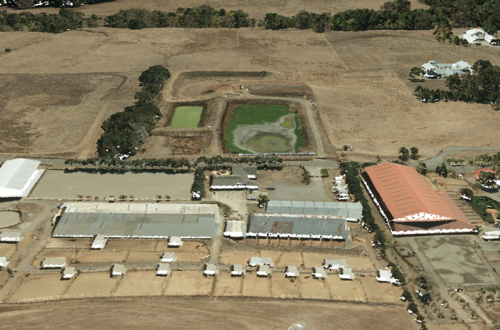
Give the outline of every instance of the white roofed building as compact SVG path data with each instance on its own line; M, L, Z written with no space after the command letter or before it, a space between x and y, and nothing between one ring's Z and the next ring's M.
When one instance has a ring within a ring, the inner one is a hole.
M41 268L45 269L58 268L64 268L66 265L66 258L64 257L57 257L55 258L46 258L42 261L41 266Z
M340 279L345 280L354 280L355 278L354 273L353 273L351 268L343 267L345 268L341 268L341 272L339 274Z
M26 197L44 172L44 170L38 170L39 161L37 161L19 158L17 159L5 161L0 168L0 198L19 198Z
M211 276L218 275L219 273L219 272L216 265L214 264L206 264L204 270L204 275Z
M328 276L323 268L324 267L313 267L313 277L318 279L321 278L325 278Z
M121 276L125 275L126 271L126 269L124 265L122 264L115 264L112 266L111 275L112 276Z
M325 259L323 265L324 269L337 270L337 271L341 268L347 267L347 263L346 263L345 259L336 260L332 259Z
M392 283L398 285L400 284L398 280L394 278L392 273L390 270L386 269L384 270L379 270L377 271L377 275L376 277L377 281L382 282Z
M231 220L226 222L226 229L224 232L224 236L234 238L241 238L246 237L246 233L245 222L243 221Z
M8 262L6 257L0 257L0 269L3 268L4 268L10 263Z
M269 266L267 265L261 265L260 267L259 265L257 272L257 276L262 277L266 277L270 275L271 274L271 270Z
M165 263L159 263L157 269L157 276L166 276L170 274L171 274L170 265L171 264Z
M175 236L171 236L169 240L168 247L179 247L183 245L183 243L181 237Z
M61 279L70 279L74 276L75 276L77 272L75 267L65 267L63 271L62 270L62 275Z
M92 243L91 249L103 249L105 246L107 242L105 235L96 235Z
M164 263L174 262L178 259L175 257L173 252L165 252L161 257L161 262Z
M253 267L263 265L267 265L271 267L274 267L274 263L272 262L272 258L270 257L263 258L259 257L251 257L249 261L249 266Z
M244 266L240 264L233 264L231 268L231 275L234 276L241 276L246 274L246 272Z
M6 243L15 242L19 242L23 240L24 238L21 234L20 232L15 231L9 232L5 232L0 233L0 242L8 242Z
M287 266L286 269L285 273L285 277L294 277L292 278L298 277L300 273L299 272L298 268L295 266Z
M491 43L491 41L495 39L495 38L486 32L481 28L473 28L473 29L466 31L462 36L462 38L467 40L470 43L474 43L482 41L486 41L490 43Z

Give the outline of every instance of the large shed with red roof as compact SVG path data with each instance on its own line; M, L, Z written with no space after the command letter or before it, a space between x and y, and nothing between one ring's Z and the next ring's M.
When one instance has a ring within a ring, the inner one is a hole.
M423 177L414 168L392 163L385 163L366 168L363 180L372 198L391 228L393 235L409 235L474 232L476 228L461 211L446 192L433 190Z

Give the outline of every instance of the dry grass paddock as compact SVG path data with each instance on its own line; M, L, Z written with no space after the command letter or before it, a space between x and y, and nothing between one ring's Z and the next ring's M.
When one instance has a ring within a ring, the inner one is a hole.
M400 298L402 294L402 289L393 285L389 283L381 283L377 281L375 277L359 277L367 296L369 302L380 302L399 303L404 304Z
M76 279L69 288L64 295L65 298L72 298L97 297L110 296L111 292L115 286L118 278L111 278L109 272L98 272L96 273L85 273L79 274Z
M262 277L262 278L256 276L256 270L252 271L247 271L244 280L243 285L242 296L259 297L271 297L271 279ZM277 273L276 276L280 276Z
M79 251L76 258L79 263L83 264L106 263L121 263L125 261L127 257L127 252L123 251L113 252L109 251L95 250L87 250L83 251Z
M169 278L169 283L165 293L165 295L179 295L194 296L198 295L203 296L209 295L212 291L212 289L214 278L204 276L202 271L196 270L198 271L177 271L168 276Z
M229 273L221 273L217 276L215 285L214 296L240 296L242 287L242 283L244 278L243 276L233 276Z
M167 281L167 277L157 276L155 271L128 271L123 278L118 286L116 290L113 294L113 296L150 296L161 295L162 291L165 286Z
M31 275L23 279L22 284L18 287L16 292L10 297L9 302L23 302L37 300L52 300L59 299L61 294L65 291L70 284L70 281L60 281L61 274L57 273L53 274L35 275Z
M46 245L45 246L46 249L65 248L90 248L92 241L91 239L77 239L55 238L50 238Z
M300 289L300 283L299 279L290 279L285 277L283 273L276 273L271 277L272 292L272 296L276 298L295 298L299 297Z
M375 269L370 259L366 257L358 257L339 255L331 253L303 253L304 260L306 268L321 266L325 259L345 259L348 267L357 270L364 270Z
M6 243L0 243L0 256L5 257L6 257L8 261L12 255L16 252L17 248L16 249L16 244Z
M341 280L338 275L330 275L327 280L332 297L334 300L355 301L366 301L365 293L363 289L363 286L359 279L351 280Z
M328 279L314 279L311 274L300 274L300 282L301 294L303 298L310 299L331 299L328 284Z

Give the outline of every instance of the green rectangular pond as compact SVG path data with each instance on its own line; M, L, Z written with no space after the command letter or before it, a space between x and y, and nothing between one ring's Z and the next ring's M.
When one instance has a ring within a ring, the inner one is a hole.
M198 127L201 117L203 110L203 106L180 106L175 109L174 115L170 122L169 127Z

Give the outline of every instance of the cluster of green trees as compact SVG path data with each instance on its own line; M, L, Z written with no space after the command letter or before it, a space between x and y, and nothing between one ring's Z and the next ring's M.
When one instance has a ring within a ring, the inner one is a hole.
M480 165L499 165L500 163L500 152L497 152L497 154L491 155L486 154L482 154L476 157L475 158L472 162L471 165L474 163L476 163Z
M97 142L97 149L98 153L101 158L109 157L111 158L122 157L126 158L135 154L140 151L141 145L147 141L148 136L162 116L158 107L154 104L156 95L162 89L165 82L170 78L170 71L161 65L151 67L142 73L139 79L144 89L136 96L137 102L132 106L126 107L124 112L116 113L103 123L102 128L105 132Z
M114 0L42 0L0 0L0 5L9 6L13 8L20 9L39 7L43 6L48 7L50 6L59 8L76 7L84 6L84 5L116 1Z
M283 158L272 156L240 157L242 158L224 157L219 155L209 158L202 156L196 159L195 163L198 167L202 162L205 167L218 166L222 166L230 164L235 164L239 163L244 164L254 165L260 168L283 168Z
M482 171L476 181L476 182L480 184L484 187L488 187L490 189L495 189L497 188L496 183L496 177L495 173L486 171Z
M190 8L178 8L176 12L150 11L146 9L135 9L123 10L113 15L105 17L106 26L120 28L140 29L144 28L163 27L206 28L235 28L255 26L255 20L250 20L247 13L240 10L232 11L227 11L224 9L217 10L207 5Z
M84 18L84 14L70 9L61 8L58 14L47 14L45 13L33 14L29 12L15 13L9 13L5 11L0 11L0 31L6 32L11 31L26 31L60 33L70 30L75 30L78 28L83 28L97 26L100 19L97 15L93 15L89 18Z
M420 0L418 1L430 6L432 11L439 13L448 18L450 25L458 27L474 27L481 26L488 34L495 34L500 27L500 0L434 0Z
M83 160L73 159L69 159L65 160L65 164L72 165L76 165L100 167L119 167L126 168L124 167L142 168L146 169L147 168L157 167L168 168L181 168L186 167L189 169L191 165L190 161L186 158L176 158L158 159L154 158L150 159L138 159L131 161L126 161L115 158L107 157L101 158L91 158Z
M415 95L424 102L429 102L438 101L442 99L446 101L450 100L455 101L461 101L488 104L492 104L497 107L497 111L500 104L500 66L494 66L487 60L479 60L472 66L473 74L467 74L460 76L456 74L449 76L446 81L446 85L450 91L440 90L430 90L419 85L415 90Z
M195 170L194 181L191 188L192 198L194 200L201 200L204 196L205 198L206 194L204 186L204 182L206 179L203 168L199 168ZM198 195L198 197L195 197L194 193Z
M399 152L400 154L399 158L400 160L405 162L409 160L410 158L414 160L416 160L421 157L418 153L419 151L420 150L416 147L412 147L409 151L406 147L401 147Z
M406 283L405 277L404 276L401 272L397 266L397 265L390 261L388 261L388 265L391 269L392 274L394 278L398 280L401 285L405 285Z

